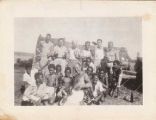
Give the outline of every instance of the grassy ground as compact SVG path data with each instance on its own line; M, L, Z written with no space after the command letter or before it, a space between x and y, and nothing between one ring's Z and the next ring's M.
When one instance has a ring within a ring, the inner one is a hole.
M107 96L104 103L102 104L105 105L140 105L144 104L142 103L143 97L142 99L142 94L136 91L133 92L134 98L134 102L132 103L125 100L123 100L124 96L130 96L130 92L131 90L124 86L122 86L120 92L120 96L118 98L114 98L109 96ZM24 72L24 69L21 67L15 67L14 79L15 91L15 105L20 105L22 97L22 95L20 91L20 90L22 83L23 76Z

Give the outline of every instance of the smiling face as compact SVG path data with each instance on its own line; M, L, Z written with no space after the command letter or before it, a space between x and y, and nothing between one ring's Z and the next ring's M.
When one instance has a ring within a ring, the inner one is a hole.
M70 77L71 72L68 68L65 72L65 76L68 77Z
M90 42L85 42L85 49L88 50L90 49Z
M52 75L55 71L56 70L52 67L50 68L49 69L49 73Z
M62 72L60 71L62 70L60 65L56 66L56 72L58 73Z
M62 39L60 39L58 44L60 47L64 45L64 40Z
M112 50L113 48L113 42L108 42L108 46L109 50Z
M97 83L99 79L97 75L94 76L93 84L97 84Z
M46 38L46 42L47 44L50 40L51 39L51 35L49 34L47 34Z
M97 46L99 49L102 45L102 41L103 40L99 39L97 41Z

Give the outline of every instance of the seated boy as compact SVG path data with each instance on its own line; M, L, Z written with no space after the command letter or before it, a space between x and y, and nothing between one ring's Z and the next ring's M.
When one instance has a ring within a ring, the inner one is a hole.
M107 88L109 87L108 78L108 74L104 72L104 70L103 69L99 69L99 74L98 72L99 79L102 83L104 88L108 89Z
M29 86L25 91L23 96L23 100L21 104L24 105L37 105L35 106L42 105L47 105L52 102L50 101L54 99L54 88L52 87L47 87L43 82L43 74L41 73L36 73L34 77L35 77L36 82L36 86Z
M93 60L89 57L86 58L86 63L88 67L92 67L93 69L94 74L96 71L96 67L92 61Z
M71 68L70 67L66 67L65 70L65 77L62 78L62 82L58 82L60 83L59 88L57 95L60 100L59 103L60 106L62 104L66 101L67 97L67 96L71 95L73 82L71 76Z
M56 73L57 79L61 79L63 77L62 70L62 69L61 65L57 64L59 65L56 65Z
M23 75L23 83L20 90L21 90L22 95L23 94L26 88L31 85L32 86L36 85L35 84L34 78L33 80L32 77L33 73L32 75L33 71L32 70L32 65L30 64L26 64L25 69L25 73Z
M91 82L93 78L93 69L90 65L87 69L87 74L90 80Z
M97 105L101 104L104 100L105 95L104 97L104 95L106 91L105 87L104 89L103 86L99 79L97 74L94 74L94 77L92 85L93 87L92 86L93 92L93 96L94 98L93 103Z
M50 64L49 66L48 64L49 75L48 73L45 77L45 82L47 86L56 88L57 86L57 77L55 71L55 65L54 64Z

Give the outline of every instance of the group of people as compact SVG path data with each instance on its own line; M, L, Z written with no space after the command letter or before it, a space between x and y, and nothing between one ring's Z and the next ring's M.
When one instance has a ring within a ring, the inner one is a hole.
M98 105L103 103L107 95L110 95L112 97L118 97L119 93L119 90L122 78L121 59L119 55L119 51L113 47L113 42L108 42L108 47L104 48L102 45L102 39L97 39L97 41L93 43L93 47L89 41L86 41L83 49L80 49L74 41L72 42L71 47L67 48L64 44L66 39L60 37L56 46L51 40L51 35L47 34L44 40L38 41L35 55L33 65L29 64L24 67L26 71L23 76L23 82L25 87L25 91L24 91L22 100L21 105L52 105L56 104L61 105L90 105L94 104Z

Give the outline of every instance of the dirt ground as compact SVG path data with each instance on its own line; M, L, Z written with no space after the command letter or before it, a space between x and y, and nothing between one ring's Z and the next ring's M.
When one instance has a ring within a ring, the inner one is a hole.
M126 96L130 96L131 90L126 87L127 86L122 86L120 92L120 96L117 98L111 97L108 95L107 95L105 100L103 104L104 105L142 105L143 98L142 94L136 91L133 92L134 100L134 102L132 103L123 99ZM14 84L15 88L14 86L15 90L14 89L15 93L14 91L15 98L14 96L15 99L14 102L16 106L20 106L21 101L22 99L22 95L20 91L20 90L22 83L23 76L24 72L24 69L21 67L15 67L14 72Z

